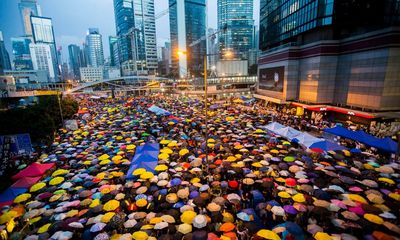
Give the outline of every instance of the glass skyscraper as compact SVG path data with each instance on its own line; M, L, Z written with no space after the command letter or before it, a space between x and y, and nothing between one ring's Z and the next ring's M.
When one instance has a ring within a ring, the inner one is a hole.
M11 38L12 48L13 53L14 57L14 69L17 70L33 70L32 62L30 54L30 50L29 45L32 41L31 37L18 37L14 38Z
M206 41L202 41L197 45L190 47L190 44L195 41L206 35L206 0L169 0L169 9L170 27L171 45L172 67L174 72L178 74L180 78L189 77L192 75L199 76L203 70L203 63L206 52ZM186 52L186 54L177 55L178 51Z
M2 74L3 70L11 70L11 65L9 55L7 51L5 46L2 32L0 30L0 74Z
M20 0L22 1L18 4L21 16L22 21L24 28L24 32L26 36L30 36L32 35L32 31L31 16L41 16L41 13L39 5L38 5L36 0Z
M157 69L157 57L156 36L154 0L114 0L114 8L116 27L116 31L118 39L119 57L123 75L143 74L153 72Z
M223 57L225 51L232 51L236 59L248 59L248 52L253 46L254 27L253 12L253 0L218 0L218 28L221 32L226 26L226 31L219 33L220 56Z
M53 28L52 20L51 18L36 16L31 16L32 33L33 39L35 44L45 44L49 45L51 53L51 60L53 67L48 69L54 69L56 77L57 79L60 72L60 70L58 64L58 57L56 45Z
M85 66L83 57L81 53L82 52L79 46L74 44L72 44L68 46L69 58L70 69L72 70L74 77L74 79L79 80L80 78L80 67L84 67Z
M99 67L104 65L104 54L103 49L102 36L100 33L98 28L89 28L86 38L86 52L88 59L88 66L95 67Z
M118 49L118 37L114 36L109 36L109 42L110 60L110 66L119 66ZM116 53L118 54L115 54Z

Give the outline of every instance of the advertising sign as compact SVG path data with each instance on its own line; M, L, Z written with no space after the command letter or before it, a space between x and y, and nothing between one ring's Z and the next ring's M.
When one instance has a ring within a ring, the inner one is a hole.
M265 90L275 91L279 92L283 92L284 71L284 66L280 66L280 67L267 68L261 69L259 71L259 88Z

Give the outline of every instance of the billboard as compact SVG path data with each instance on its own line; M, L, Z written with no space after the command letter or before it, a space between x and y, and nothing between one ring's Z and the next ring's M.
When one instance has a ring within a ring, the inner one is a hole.
M267 68L261 69L259 71L259 88L265 90L275 91L279 92L283 92L284 71L284 66L280 66L280 67Z
M1 176L10 168L12 164L11 165L10 159L15 156L21 156L19 155L29 154L33 151L29 134L19 134L17 135L10 135L0 136L0 176Z

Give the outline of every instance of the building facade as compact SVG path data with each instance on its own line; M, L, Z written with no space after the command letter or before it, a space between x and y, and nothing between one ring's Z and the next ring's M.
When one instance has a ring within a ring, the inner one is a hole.
M118 40L119 54L119 60L121 64L123 75L150 74L154 74L157 69L157 55L156 36L154 0L114 0L114 8Z
M208 64L208 69L214 68L216 65L219 58L218 54L219 50L218 48L219 48L217 39L217 35L215 35L216 30L211 28L208 29L207 47L208 61L207 66Z
M88 60L87 65L93 67L99 67L104 65L104 54L103 47L102 36L100 33L98 28L89 28L88 32L86 36L86 43L85 41L87 58Z
M42 43L32 43L30 44L29 45L30 49L30 53L32 60L33 69L36 70L43 70L47 71L48 75L49 75L50 81L55 81L56 77L57 77L56 73L56 69L54 69L53 60L50 45Z
M6 49L4 42L3 35L1 31L0 32L0 76L4 71L5 70L11 70L11 64L8 52Z
M289 101L300 102L310 104L326 104L374 111L395 110L400 109L400 44L400 2L391 0L377 1L368 0L340 1L329 0L321 1L300 1L296 0L280 1L263 0L261 4L260 23L260 48L263 52L259 59L259 80L257 93L266 97L270 101L281 103ZM349 116L354 112L348 111Z
M81 82L91 82L96 81L103 80L104 77L103 72L103 67L81 67L80 70Z
M204 57L206 54L206 41L200 41L197 45L191 46L192 43L198 40L206 35L206 0L169 0L169 11L170 29L171 47L172 71L181 78L196 76L200 76L204 65ZM185 54L176 54L179 52L184 53Z
M19 4L18 5L24 29L24 32L25 36L32 36L32 31L31 16L41 16L41 13L40 6L38 5L36 0L21 0Z
M11 38L12 48L13 53L14 57L14 69L18 71L21 70L33 70L32 62L30 54L30 51L29 44L33 42L31 37L17 37L15 38Z
M119 65L118 47L118 37L114 36L109 36L109 42L110 60L110 66L119 66L120 64ZM116 53L118 54L115 54Z
M44 44L49 45L51 52L51 60L55 74L55 80L58 81L60 76L59 59L54 34L52 20L51 18L36 16L31 16L32 32L33 39L35 44Z
M81 67L85 67L83 60L82 52L81 48L78 45L72 44L68 46L69 58L69 63L70 69L73 74L73 78L76 80L79 80L80 78L80 69Z
M248 52L253 46L254 25L253 12L253 0L218 0L218 30L222 31L219 36L219 47L221 60L224 56L224 52L229 51L233 52L236 59L248 59ZM222 32L225 27L227 29Z

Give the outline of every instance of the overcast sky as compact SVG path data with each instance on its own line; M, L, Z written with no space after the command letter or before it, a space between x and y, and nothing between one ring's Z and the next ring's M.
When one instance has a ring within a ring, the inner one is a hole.
M63 61L68 61L68 54L66 50L69 44L77 44L81 45L84 41L87 29L91 27L99 28L100 32L103 36L103 45L105 53L105 57L109 57L108 36L115 35L115 23L113 5L113 0L37 0L42 10L42 16L53 18L53 24L57 46L63 47ZM21 36L23 32L22 22L19 14L18 5L19 0L0 0L0 29L3 33L7 48L11 57L12 54L10 40L11 37ZM168 13L156 21L157 39L158 47L161 47L165 41L169 41L169 24ZM217 0L207 0L208 4L207 18L208 22L208 27L217 28ZM168 8L168 0L154 0L156 14ZM254 0L254 17L257 25L259 16L259 0Z

